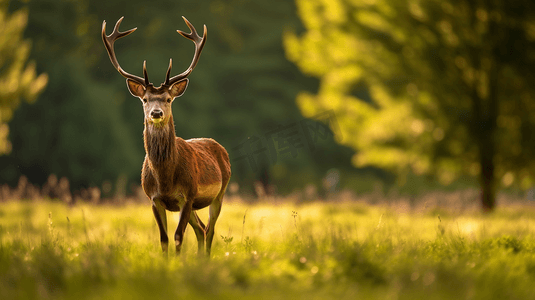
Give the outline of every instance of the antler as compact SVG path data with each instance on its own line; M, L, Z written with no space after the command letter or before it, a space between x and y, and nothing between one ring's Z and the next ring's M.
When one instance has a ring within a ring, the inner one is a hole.
M195 67L198 62L203 48L206 41L207 29L206 25L204 25L204 32L202 38L198 35L193 25L183 16L185 22L191 31L189 34L179 30L176 31L187 39L192 40L195 44L195 53L192 62L186 71L182 73L171 78L169 78L172 67L172 58L170 61L168 69L166 75L166 79L164 84L169 86L176 82L188 77Z
M121 75L128 79L130 79L146 87L146 86L150 85L146 68L146 61L144 61L143 66L143 72L144 78L139 77L131 74L123 70L119 64L116 57L114 50L114 42L118 39L128 35L135 31L138 28L134 28L124 32L119 32L119 27L124 17L121 17L117 22L112 33L107 36L106 33L106 21L103 21L102 30L102 38L111 61L113 65Z

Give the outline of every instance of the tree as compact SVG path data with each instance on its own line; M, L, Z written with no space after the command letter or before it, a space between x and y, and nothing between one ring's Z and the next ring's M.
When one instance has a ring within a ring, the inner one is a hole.
M8 140L9 128L7 123L12 119L14 111L20 105L22 98L29 102L33 102L46 86L48 79L46 74L37 75L34 62L28 61L31 45L30 41L23 38L23 33L27 23L28 13L24 10L18 10L11 14L8 13L8 9L9 1L0 1L0 155L10 153L12 147L10 141Z
M321 78L318 94L302 93L296 98L301 110L306 116L330 108L337 110L345 143L357 150L352 162L357 166L372 165L393 170L399 173L434 174L443 184L448 184L463 175L478 176L481 186L481 204L486 211L495 208L495 196L498 185L509 186L513 184L526 188L533 186L535 175L535 122L532 116L535 111L535 90L533 70L535 66L535 4L528 0L516 2L452 0L403 1L391 0L365 1L343 1L297 0L300 16L307 30L300 36L290 32L286 34L285 43L288 58L296 63L303 72Z
M126 95L119 93L120 88L106 85L93 78L90 73L91 67L96 67L95 50L103 47L98 34L100 27L99 21L88 14L88 1L73 1L67 0L55 1L41 0L39 1L12 1L9 9L25 9L29 11L28 26L25 34L33 41L31 57L39 62L39 67L47 73L50 79L47 89L41 95L39 101L30 106L23 104L11 122L11 137L14 151L9 155L0 158L1 171L0 177L3 181L13 184L21 175L25 175L33 183L42 185L50 174L68 178L73 189L84 187L101 185L104 181L114 181L121 176L138 179L143 150L134 146L137 138L126 124L121 104Z

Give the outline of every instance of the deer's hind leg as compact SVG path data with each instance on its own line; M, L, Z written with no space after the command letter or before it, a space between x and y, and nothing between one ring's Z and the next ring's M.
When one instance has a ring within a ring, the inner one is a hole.
M189 223L192 227L195 233L198 243L198 254L202 256L204 250L206 235L206 227L200 219L195 211L192 211L190 218Z
M206 227L206 253L209 258L210 255L212 242L213 240L215 225L220 213L223 199L226 189L228 181L224 185L224 187L219 193L213 201L209 208L209 218L208 223Z

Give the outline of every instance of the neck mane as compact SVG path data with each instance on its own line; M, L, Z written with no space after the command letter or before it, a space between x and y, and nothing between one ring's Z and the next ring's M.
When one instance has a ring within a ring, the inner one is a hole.
M173 160L179 155L175 143L175 129L172 114L166 124L165 123L159 126L149 122L145 118L144 139L144 144L145 150L151 163L156 166L161 165L166 161Z

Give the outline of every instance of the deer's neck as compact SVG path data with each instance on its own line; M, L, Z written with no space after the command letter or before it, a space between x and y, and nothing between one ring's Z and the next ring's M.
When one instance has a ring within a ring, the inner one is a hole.
M144 144L147 155L152 165L156 167L163 167L179 157L175 142L175 131L173 119L171 115L167 123L159 126L145 120L144 139Z

